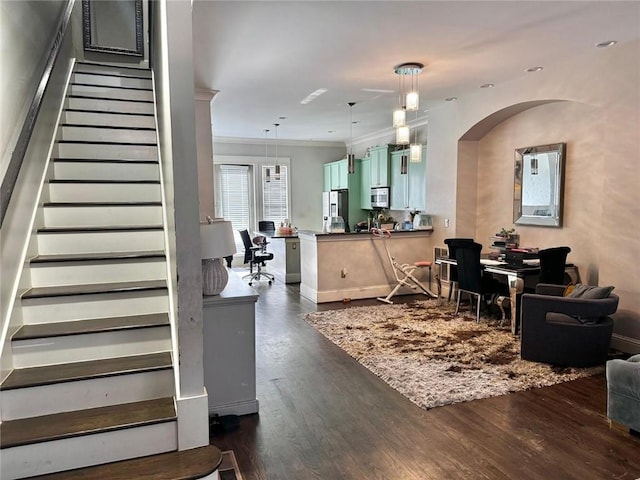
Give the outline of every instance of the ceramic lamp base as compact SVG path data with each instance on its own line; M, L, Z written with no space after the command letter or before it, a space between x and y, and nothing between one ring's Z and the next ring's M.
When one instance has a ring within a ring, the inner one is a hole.
M228 272L223 263L223 259L220 258L216 259L203 259L202 262L203 290L203 294L207 296L217 295L226 287L228 280Z

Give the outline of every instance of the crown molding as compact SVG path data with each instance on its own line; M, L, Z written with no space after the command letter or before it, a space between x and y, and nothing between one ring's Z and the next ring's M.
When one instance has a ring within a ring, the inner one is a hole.
M288 140L278 139L277 144L281 146L319 147L345 147L345 142L327 141ZM268 139L247 138L235 137L223 137L214 135L214 143L238 144L253 145L266 145L264 144L275 145L276 141L272 138Z
M384 138L395 135L395 128L389 127L384 129L364 135L359 137L355 137L351 143L352 145L356 145L370 142L375 141L381 138ZM410 128L416 128L428 125L428 120L425 116L417 119L413 121L408 121L407 123ZM349 143L345 142L348 147Z
M213 90L196 88L195 91L195 100L200 101L211 101L219 91L217 90Z

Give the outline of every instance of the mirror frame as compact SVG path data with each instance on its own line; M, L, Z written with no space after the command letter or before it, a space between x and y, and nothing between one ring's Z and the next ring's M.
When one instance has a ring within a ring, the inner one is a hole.
M97 0L82 0L83 26L83 37L84 49L88 51L137 56L144 56L143 39L143 33L142 0L134 0L135 12L135 49L129 49L112 46L99 45L92 42L91 28L92 22L91 3Z
M520 148L515 150L514 174L513 218L514 224L523 225L543 226L560 228L562 225L565 167L566 143L558 143L552 144ZM539 153L557 153L557 162L555 166L556 180L555 185L553 185L555 202L549 206L552 211L552 215L523 215L522 201L523 197L522 191L524 167L523 163L526 159L530 158L529 155Z

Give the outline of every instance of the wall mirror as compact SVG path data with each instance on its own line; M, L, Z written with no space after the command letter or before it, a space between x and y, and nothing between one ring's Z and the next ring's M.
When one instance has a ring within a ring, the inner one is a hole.
M564 186L564 167L566 147L566 142L546 145L521 148L515 149L514 185L514 224L556 227L562 227L563 192Z
M83 14L83 37L84 49L89 51L120 54L136 56L143 56L143 33L142 0L124 0L114 1L92 0L83 0L82 4Z

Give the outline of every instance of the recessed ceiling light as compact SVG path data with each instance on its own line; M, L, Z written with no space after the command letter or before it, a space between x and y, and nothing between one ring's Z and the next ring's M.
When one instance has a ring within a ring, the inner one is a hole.
M327 92L327 89L323 88L320 88L310 94L302 100L299 102L302 104L307 104L314 100L321 95Z
M611 41L606 41L596 44L596 47L601 48L606 48L614 45L617 44L617 41L613 40L609 40Z
M327 134L328 133L331 134L336 132L332 130L328 130Z
M451 97L445 98L445 101L450 102L457 101L458 99L458 97L453 96Z
M540 66L535 66L537 67L531 67L526 69L526 72L537 72L542 71L544 67Z
M285 116L281 116L277 118L280 120L284 120L288 118Z
M491 83L488 83L481 85L480 88L493 88L495 85Z

